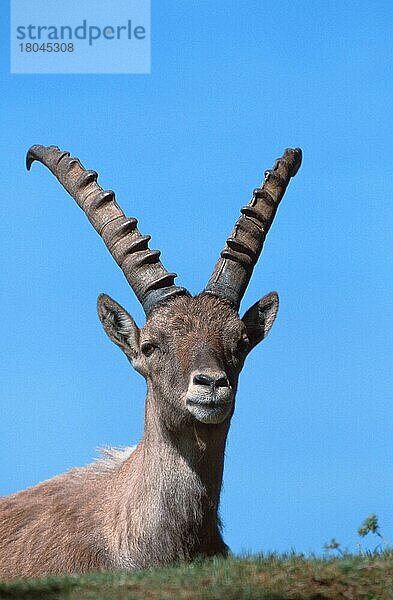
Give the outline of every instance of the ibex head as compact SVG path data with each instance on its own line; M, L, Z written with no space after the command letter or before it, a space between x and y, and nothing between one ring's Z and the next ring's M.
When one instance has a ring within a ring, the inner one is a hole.
M131 316L119 305L106 295L100 296L98 302L99 316L108 335L125 353L136 370L146 377L152 398L156 401L155 409L170 430L194 420L209 424L218 424L232 415L238 377L247 354L258 342L264 338L272 325L278 308L278 297L274 292L257 302L241 320L229 301L204 293L194 298L182 294L156 306L140 331Z
M248 352L266 336L274 321L278 308L278 295L272 292L257 302L240 318L238 314L239 306L278 206L291 177L295 175L301 163L301 149L287 150L270 171L266 171L263 185L256 189L227 241L205 290L199 296L191 297L187 290L174 284L175 273L168 273L159 260L160 252L147 248L150 237L141 235L135 218L127 218L117 204L113 192L102 190L97 183L97 172L85 170L78 160L54 147L33 146L27 154L27 168L37 159L48 167L84 211L122 270L145 310L148 320L140 330L128 312L106 294L98 298L98 313L105 330L111 340L123 350L135 369L146 378L149 390L148 398L153 414L159 417L161 425L170 430L197 423L212 425L228 422L233 412L238 377Z

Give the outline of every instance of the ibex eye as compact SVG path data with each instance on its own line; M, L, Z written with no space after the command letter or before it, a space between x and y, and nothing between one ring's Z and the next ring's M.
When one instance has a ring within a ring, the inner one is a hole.
M144 356L151 356L156 348L157 347L153 344L149 342L142 343L141 350Z
M240 339L238 343L238 348L240 352L244 353L248 350L250 346L250 342L248 338L248 337L245 336Z

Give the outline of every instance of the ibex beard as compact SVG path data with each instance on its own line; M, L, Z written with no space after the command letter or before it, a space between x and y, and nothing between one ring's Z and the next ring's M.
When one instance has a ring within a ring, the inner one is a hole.
M98 314L108 336L124 353L134 368L147 380L144 435L135 449L106 450L107 457L86 467L75 469L19 493L0 499L0 577L4 579L62 573L141 568L191 560L197 556L226 555L228 550L222 538L218 511L227 434L233 411L239 375L247 355L269 332L278 311L278 295L272 292L258 301L240 318L238 313L239 305L288 182L301 165L301 150L287 150L266 175L262 186L257 188L227 241L205 290L195 297L174 284L175 274L167 272L159 260L160 253L148 248L149 237L139 234L136 219L125 217L111 192L99 188L95 171L86 171L78 161L55 147L33 146L27 155L28 169L35 159L47 166L77 202L101 236L142 304L147 316L146 324L140 330L128 312L104 293L98 298Z

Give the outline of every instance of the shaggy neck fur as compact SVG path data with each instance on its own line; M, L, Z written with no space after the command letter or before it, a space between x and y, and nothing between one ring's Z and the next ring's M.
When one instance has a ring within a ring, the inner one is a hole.
M221 537L218 510L223 471L224 452L229 422L211 426L197 423L182 428L181 434L165 429L152 407L151 390L146 400L145 434L133 453L123 464L119 472L127 499L124 503L124 496L120 496L118 509L132 526L127 535L121 534L120 556L133 556L132 566L143 567L154 564L163 564L181 560L189 560L199 554L210 555L227 553L227 548ZM212 436L212 426L216 430Z

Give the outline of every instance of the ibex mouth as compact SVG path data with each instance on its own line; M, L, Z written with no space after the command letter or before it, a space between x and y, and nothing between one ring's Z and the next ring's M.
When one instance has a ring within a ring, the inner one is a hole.
M223 403L219 404L207 403L187 402L187 407L191 414L199 421L206 424L218 424L222 422L230 415L232 408L232 403Z
M220 398L214 395L210 399L205 397L188 397L186 400L186 405L191 414L200 422L208 424L218 424L225 420L231 413L233 405L232 393L229 398Z

